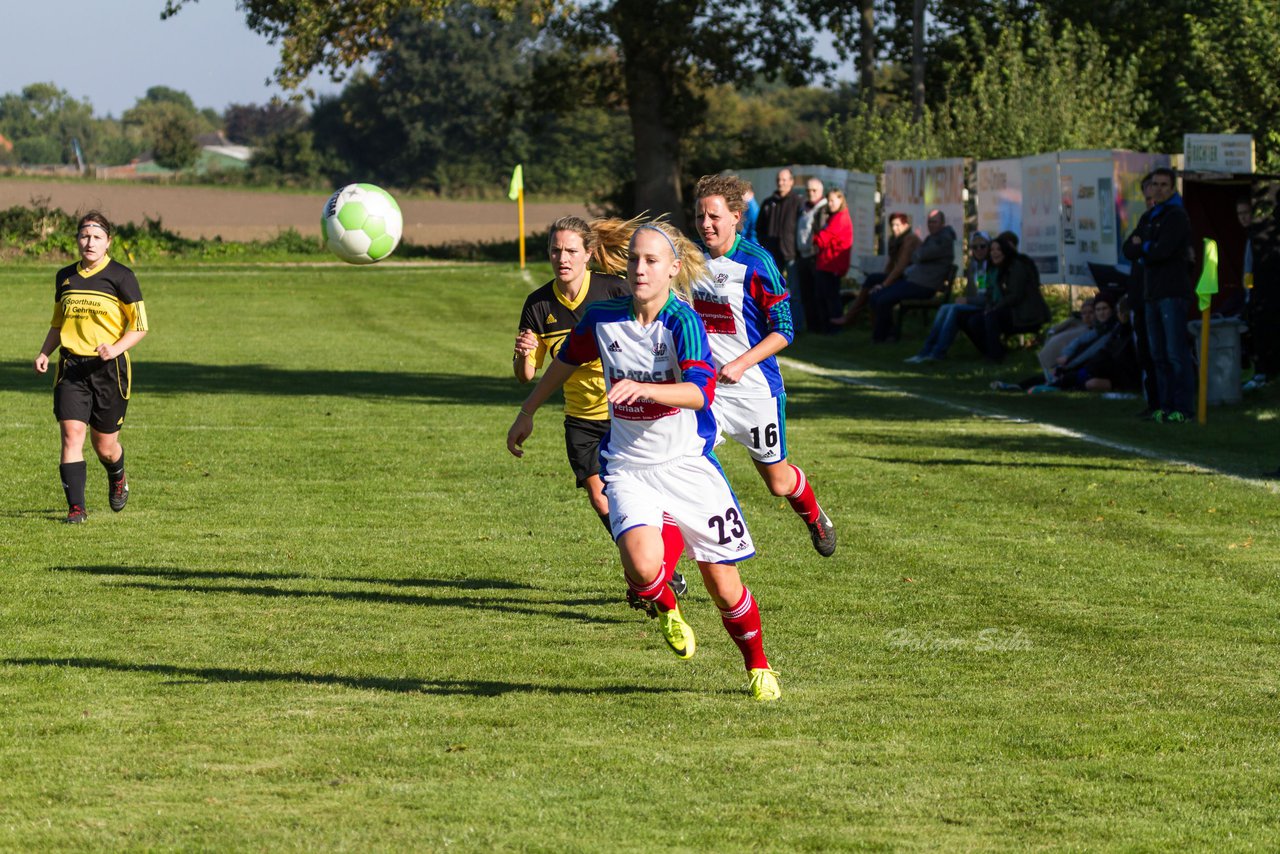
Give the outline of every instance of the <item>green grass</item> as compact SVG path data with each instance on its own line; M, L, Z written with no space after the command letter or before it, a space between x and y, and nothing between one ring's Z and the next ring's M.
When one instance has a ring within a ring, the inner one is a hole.
M139 268L153 331L136 352L136 395L124 433L134 494L124 514L106 512L104 476L91 461L89 524L64 527L48 381L29 369L50 315L52 266L0 267L8 309L0 319L0 397L6 494L0 512L0 849L13 850L144 848L268 849L811 850L1110 848L1273 849L1278 837L1280 624L1276 493L1260 485L1048 432L1038 424L973 416L940 400L1061 424L1107 440L1246 476L1280 463L1274 396L1211 415L1209 426L1160 429L1133 420L1134 402L993 395L984 387L997 373L962 356L929 371L902 370L910 346L871 349L860 334L798 342L787 354L912 395L788 371L791 457L807 470L842 539L834 559L817 558L793 513L766 494L739 448L721 452L760 552L743 570L762 607L768 650L783 679L784 701L760 707L745 697L741 660L696 581L686 613L701 636L697 659L677 662L650 623L622 604L618 558L567 474L558 416L542 413L524 461L505 454L504 435L523 393L510 377L510 346L527 283L510 266L318 267L188 264ZM1027 373L1027 358L998 375Z

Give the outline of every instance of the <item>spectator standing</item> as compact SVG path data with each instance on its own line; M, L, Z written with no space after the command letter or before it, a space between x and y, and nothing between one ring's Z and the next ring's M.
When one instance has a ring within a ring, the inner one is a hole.
M1254 375L1244 386L1244 391L1254 391L1280 375L1280 248L1267 242L1261 224L1254 221L1252 203L1247 197L1237 203L1238 218L1246 233L1245 269L1245 315L1248 326L1249 348L1254 364Z
M1125 294L1130 313L1130 324L1134 338L1135 349L1142 374L1142 389L1146 407L1138 416L1150 421L1159 407L1159 389L1147 334L1146 317L1146 305L1143 295L1143 276L1140 267L1134 262ZM1140 218L1130 239L1144 230L1150 211L1155 205L1154 193L1151 186L1151 174L1143 177L1141 186L1147 210Z
M830 313L815 300L815 290L817 275L817 251L814 244L814 236L826 226L830 213L822 182L814 177L806 181L806 197L797 219L796 248L796 288L799 292L800 302L804 312L804 326L813 331L822 332L827 330Z
M816 270L815 305L811 312L815 331L825 333L833 331L830 320L840 309L840 281L848 272L850 265L850 254L853 244L853 229L844 191L834 188L827 193L826 206L829 216L825 226L813 236L813 241L816 251Z
M885 343L896 340L893 330L893 308L906 299L929 299L950 286L949 275L953 269L956 237L954 230L945 223L945 216L941 210L935 209L929 212L927 221L928 235L911 256L911 265L904 270L903 278L891 284L881 284L873 287L869 300L873 315L872 343Z
M1192 417L1195 380L1191 348L1186 326L1193 289L1190 267L1192 254L1190 221L1175 185L1176 175L1172 169L1162 167L1152 172L1151 187L1155 204L1139 223L1139 230L1124 244L1124 254L1141 269L1148 338L1158 386L1158 405L1152 419L1161 423L1184 423Z
M912 231L910 219L906 213L894 212L889 217L890 238L887 246L888 264L885 272L870 274L866 277L855 299L840 317L832 317L831 325L841 327L852 323L868 303L871 295L878 286L893 284L901 279L910 265L913 254L921 244L921 239Z
M796 257L796 226L803 200L792 192L794 187L794 176L790 168L783 168L776 175L776 191L762 203L757 224L758 243L769 252L779 272L791 280L795 271L788 269Z
M761 208L760 203L756 200L752 189L748 189L744 194L745 207L741 232L746 239L758 244L757 223Z

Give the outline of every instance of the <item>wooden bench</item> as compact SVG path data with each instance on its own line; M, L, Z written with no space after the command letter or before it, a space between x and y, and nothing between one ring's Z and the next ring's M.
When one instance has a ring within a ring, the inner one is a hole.
M926 299L907 299L898 303L895 325L895 335L900 339L905 318L908 313L919 313L922 319L922 326L927 330L935 312L942 306L950 302L953 297L958 269L957 265L952 265L945 280L947 286L933 297Z

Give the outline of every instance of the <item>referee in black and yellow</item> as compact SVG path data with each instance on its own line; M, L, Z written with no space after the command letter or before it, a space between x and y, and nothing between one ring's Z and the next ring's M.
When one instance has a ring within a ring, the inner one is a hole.
M133 271L109 257L113 229L107 218L95 210L81 216L76 232L81 261L58 271L55 282L55 305L50 329L33 364L37 373L46 374L53 350L60 349L54 388L54 413L61 429L61 479L69 509L64 522L74 524L86 521L84 438L88 428L95 452L107 471L109 506L117 513L125 507L129 492L123 449L118 441L130 397L131 367L128 351L147 334L147 318L140 288Z

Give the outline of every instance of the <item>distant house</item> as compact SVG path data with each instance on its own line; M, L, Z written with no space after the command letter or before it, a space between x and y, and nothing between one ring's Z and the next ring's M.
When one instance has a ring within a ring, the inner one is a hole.
M253 147L231 144L222 131L213 133L203 134L196 138L202 150L193 169L198 174L204 174L211 171L223 171L242 170L247 168L254 152Z

